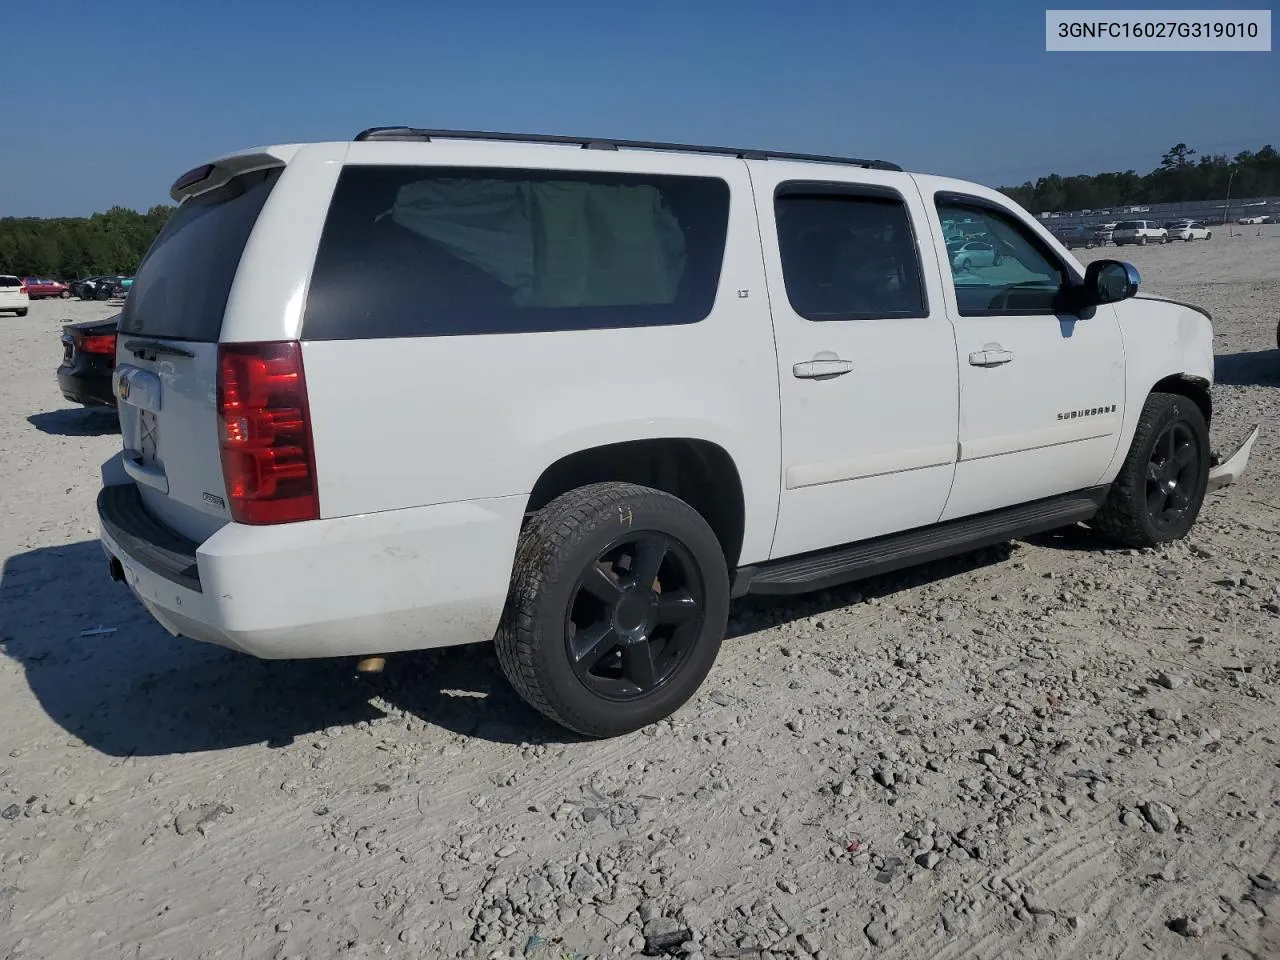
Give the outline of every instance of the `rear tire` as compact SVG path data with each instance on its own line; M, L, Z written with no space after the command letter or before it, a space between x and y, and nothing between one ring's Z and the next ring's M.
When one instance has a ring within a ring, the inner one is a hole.
M566 728L590 737L608 737L628 733L669 716L691 697L711 669L724 635L730 600L728 575L721 545L707 522L683 500L653 489L626 483L596 483L565 493L537 512L529 521L518 543L507 603L494 641L503 673L520 696L537 711Z
M15 310L16 316L20 317L24 317L28 315L28 309L26 308Z
M1177 394L1151 393L1143 408L1131 447L1103 505L1091 524L1104 537L1126 546L1140 548L1181 539L1196 521L1206 492L1210 463L1209 431L1199 407L1192 400Z

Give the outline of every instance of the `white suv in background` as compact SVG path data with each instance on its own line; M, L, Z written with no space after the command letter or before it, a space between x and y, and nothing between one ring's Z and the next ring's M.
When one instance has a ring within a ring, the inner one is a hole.
M1155 222L1144 220L1130 220L1117 223L1112 235L1112 239L1115 245L1135 244L1144 245L1151 243L1170 243L1167 230Z
M20 317L27 315L30 301L28 293L21 279L17 276L5 275L0 275L0 312L11 312Z
M1209 446L1212 324L1202 309L1138 293L1138 272L1114 259L1082 266L1031 215L999 193L973 183L905 172L890 163L662 144L375 127L351 141L273 146L232 154L183 175L170 191L180 205L141 264L120 321L115 379L124 450L106 465L97 510L110 569L171 632L270 658L383 655L407 649L495 641L503 672L531 706L587 736L618 735L669 715L700 686L717 656L733 596L800 593L1081 521L1117 543L1143 547L1183 537L1195 520L1207 489L1239 475L1253 439L1216 467ZM945 221L1001 255L958 267L942 234Z

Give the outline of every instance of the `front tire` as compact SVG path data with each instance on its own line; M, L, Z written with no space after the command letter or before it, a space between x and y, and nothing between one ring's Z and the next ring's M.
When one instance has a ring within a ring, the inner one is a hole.
M523 700L556 723L588 737L608 737L628 733L669 716L689 699L709 673L724 635L730 602L728 573L721 545L707 522L683 500L653 489L625 483L597 483L561 495L532 516L518 543L507 603L495 639L498 658L506 677Z
M1147 398L1128 454L1093 525L1103 536L1127 547L1149 547L1183 538L1196 521L1206 492L1210 463L1210 445L1207 425L1197 404L1185 396L1155 392Z
M70 290L64 290L59 293L59 299L69 299L71 295Z

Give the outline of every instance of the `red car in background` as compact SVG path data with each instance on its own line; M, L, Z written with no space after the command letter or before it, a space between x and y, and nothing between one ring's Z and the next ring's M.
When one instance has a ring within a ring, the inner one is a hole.
M24 277L23 282L31 299L58 297L65 299L71 296L70 289L67 284L52 279L33 277Z

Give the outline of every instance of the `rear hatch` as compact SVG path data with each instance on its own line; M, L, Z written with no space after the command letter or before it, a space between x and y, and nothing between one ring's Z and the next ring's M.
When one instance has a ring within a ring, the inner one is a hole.
M219 338L230 292L245 246L281 170L277 167L238 175L222 185L184 201L155 240L139 267L121 314L114 381L119 406L125 469L138 486L145 508L157 521L199 544L230 519L220 455L216 394Z
M0 304L19 304L25 299L23 295L25 290L20 279L15 276L0 275Z

